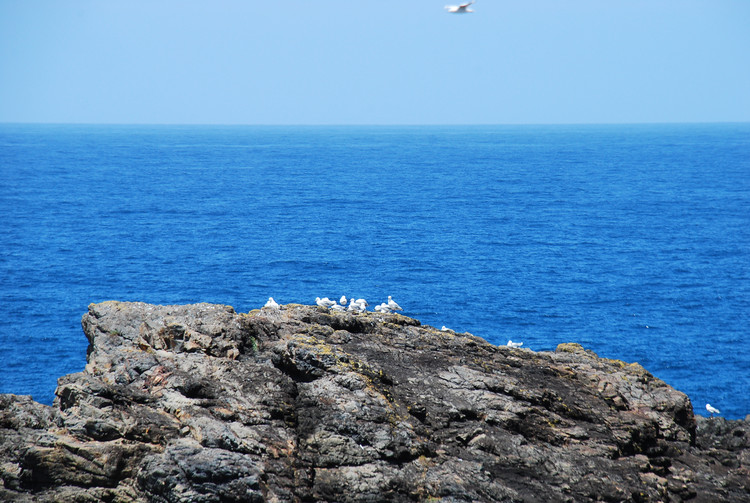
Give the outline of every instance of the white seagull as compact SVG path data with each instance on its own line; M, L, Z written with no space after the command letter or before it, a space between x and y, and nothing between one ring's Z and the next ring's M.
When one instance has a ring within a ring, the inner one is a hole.
M348 301L345 295L341 295L343 296L339 299L339 304L343 305L341 306L346 306Z
M363 299L359 299L353 302L359 307L360 311L365 312L367 307L369 304Z
M331 301L330 299L326 297L322 299L318 297L316 297L316 303L317 305L322 307L329 308L335 304L337 303L335 301Z
M522 346L523 344L523 342L514 342L511 340L509 340L507 344L508 347L514 348L518 348Z
M468 7L476 2L472 1L458 5L448 5L444 7L450 13L460 14L467 13L471 13L475 11L468 8Z
M364 307L370 306L364 298L360 298L356 300L356 302Z
M381 304L375 307L373 311L384 313L388 313L392 312L392 310L389 306L389 305L385 303L381 303Z
M336 303L334 303L330 308L331 310L341 312L345 311L346 309L345 307Z
M402 311L403 309L391 298L393 297L389 295L388 297L388 301L387 305L391 310L398 311Z
M280 307L278 303L274 301L275 300L271 297L270 296L264 307L270 308L277 309Z
M706 404L706 408L709 413L711 413L711 417L713 417L713 414L720 414L720 411L714 407L709 404Z
M357 300L351 299L350 302L349 310L351 310L359 312L366 312L366 308L368 304L362 299Z

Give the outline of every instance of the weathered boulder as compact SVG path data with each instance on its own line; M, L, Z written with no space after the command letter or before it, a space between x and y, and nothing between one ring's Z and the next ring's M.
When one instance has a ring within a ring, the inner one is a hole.
M561 344L554 353L494 346L475 336L439 330L398 314L334 313L316 306L290 305L243 314L221 305L157 306L138 303L108 302L91 306L81 322L90 344L85 372L61 377L52 408L25 397L0 394L0 501L214 502L547 501L750 501L750 426L748 422L695 417L689 399L637 365L602 358L576 344Z

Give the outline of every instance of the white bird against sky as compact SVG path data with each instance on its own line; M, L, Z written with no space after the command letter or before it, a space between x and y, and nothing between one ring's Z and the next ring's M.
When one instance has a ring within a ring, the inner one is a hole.
M473 1L465 3L458 5L449 5L445 6L449 13L460 14L467 13L471 13L475 10L467 8L476 2Z
M713 416L713 414L720 414L720 410L714 407L709 404L706 404L706 408L709 413Z

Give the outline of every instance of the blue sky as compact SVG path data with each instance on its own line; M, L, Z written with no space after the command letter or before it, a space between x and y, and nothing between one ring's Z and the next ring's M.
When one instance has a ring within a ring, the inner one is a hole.
M450 15L443 10L446 0L356 0L330 3L308 0L255 1L251 0L0 0L0 122L272 124L468 124L750 121L750 0L478 0L471 15Z

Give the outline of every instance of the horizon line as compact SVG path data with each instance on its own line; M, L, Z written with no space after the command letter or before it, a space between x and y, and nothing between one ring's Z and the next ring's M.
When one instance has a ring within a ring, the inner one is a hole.
M486 122L468 123L253 123L187 122L183 123L177 122L62 122L50 121L46 122L26 121L0 121L0 125L70 126L171 126L220 127L372 127L494 127L521 126L625 126L658 125L729 125L750 124L750 120L744 121L653 121L631 122L506 122L490 123Z

